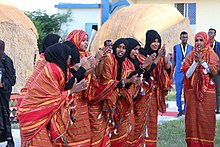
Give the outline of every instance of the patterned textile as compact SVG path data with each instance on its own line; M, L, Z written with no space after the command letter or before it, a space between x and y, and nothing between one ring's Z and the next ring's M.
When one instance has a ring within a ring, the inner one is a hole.
M149 83L144 83L142 86L143 90L142 92L140 91L138 95L136 100L134 102L133 107L133 112L131 115L131 122L135 124L132 124L132 129L128 136L127 145L134 147L138 147L143 145L145 136L147 136L148 132L146 132L147 123L148 124L149 124L149 117L153 114L151 109L150 108L153 102L154 101L155 104L156 100L153 100L152 96L151 87L152 89L152 82L147 82ZM153 123L151 122L150 122L151 125ZM144 94L142 93L143 91L144 93ZM156 113L157 115L157 110Z
M75 107L74 113L73 111L72 114L75 118L76 119L72 125L68 127L66 141L68 142L68 146L78 146L89 147L91 144L91 131L89 118L88 101L88 93L89 89L86 90L81 92L75 93L74 92L74 97L73 104ZM91 56L91 53L85 50L81 50L80 47L80 45L86 35L87 35L85 31L81 30L73 30L68 36L66 40L71 41L72 41L79 51L80 53L80 58ZM65 145L62 141L58 141L54 144L57 146L65 146ZM88 81L88 83L90 83L91 77L91 73L87 73L89 74L85 77Z
M67 36L66 40L71 41L72 41L79 51L80 53L80 57L83 58L81 57L86 57L92 55L87 51L85 51L80 49L80 45L86 35L88 36L88 35L85 31L81 30L74 30Z
M202 37L204 44L204 48L200 50L201 55L203 59L209 66L213 74L205 74L202 65L198 64L193 74L190 78L184 78L184 91L186 102L187 107L186 108L185 126L186 136L186 140L187 146L191 147L196 146L214 146L214 141L216 121L215 108L216 101L215 90L215 86L211 76L217 74L218 68L218 64L219 60L217 56L211 48L209 43L209 39L208 35L204 32L199 32L195 37L195 41L198 36ZM192 64L195 59L195 52L197 52L196 45L194 48L186 58L183 64L182 69L185 75L187 71Z
M171 85L170 79L168 74L165 68L165 64L163 58L161 58L156 67L151 74L151 77L148 82L151 86L149 92L151 94L146 94L150 96L150 104L149 113L147 119L147 123L148 137L145 137L145 145L148 146L156 146L157 138L157 129L158 111L165 113L166 111L165 96L167 95L168 91L170 91L172 86Z
M89 103L90 113L90 119L92 131L92 145L97 146L107 146L111 142L111 146L121 146L125 145L127 137L129 130L129 120L128 118L131 112L131 109L133 104L132 100L131 93L132 86L127 89L125 88L120 88L120 90L116 87L119 81L116 80L117 74L117 61L113 54L109 54L105 57L104 61L102 73L100 77L99 85L95 84L93 85L98 85L98 87L92 89L91 96ZM123 62L122 78L126 78L134 69L133 64L129 60L125 59ZM106 134L110 134L110 142L109 141L109 136ZM120 93L120 96L117 94Z
M70 91L63 91L65 84L65 77L62 71L56 64L52 63L47 63L39 74L35 78L24 97L20 106L18 113L20 128L22 146L25 146L27 144L36 145L32 143L38 142L39 143L41 139L48 141L44 145L46 146L50 144L60 138L65 142L65 133L67 129L70 122L69 111L69 107L68 107ZM43 136L46 138L40 138L36 136ZM50 132L49 130L45 128L49 128ZM47 137L50 136L50 138Z
M25 85L21 90L20 95L19 95L17 104L16 105L18 110L23 98L27 91L27 89L31 84L34 80L34 79L41 71L47 62L44 57L44 53L43 52L40 56L40 57L37 62L36 65L35 69L32 74L27 80Z

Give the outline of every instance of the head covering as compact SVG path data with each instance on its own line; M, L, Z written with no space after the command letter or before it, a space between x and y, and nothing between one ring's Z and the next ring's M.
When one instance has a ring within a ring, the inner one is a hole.
M80 46L80 45L82 41L86 35L88 36L86 32L82 30L74 30L68 35L66 40L71 41L72 41L79 51L80 49L81 51Z
M116 40L113 45L113 49L112 47L113 51L113 55L114 54L116 59L118 62L118 67L117 78L115 79L120 80L121 80L122 66L123 61L124 61L127 56L127 52L128 52L129 45L128 41L124 38L119 38L121 39ZM124 55L122 56L124 57L119 58L116 53L116 50L119 45L123 43L124 45L125 43L125 47L126 51Z
M5 50L5 42L1 40L0 41L0 61L2 59L5 54L4 52Z
M62 39L59 35L55 34L47 34L49 35L45 36L42 42L41 49L40 50L40 54L45 52L46 48L54 44L59 42L60 39Z
M196 42L197 37L201 37L204 43L204 48L206 48L210 47L210 40L209 35L205 32L200 32L196 34L194 40ZM196 45L195 43L195 47L196 49Z
M161 48L161 38L157 31L153 30L148 30L146 33L146 40L144 49L140 49L139 52L144 55L146 55L144 56L150 55L154 53L156 53L158 56L158 50ZM151 49L150 47L151 43L155 41L155 39L159 39L158 40L160 44L159 49L157 50L156 51Z
M63 72L65 76L65 80L67 80L67 60L71 52L71 51L70 47L65 44L61 43L57 43L55 44L50 46L46 49L45 53L45 57L46 61L53 63L54 63L60 67Z
M138 59L137 58L133 59L130 57L130 54L133 49L137 46L141 46L139 42L133 38L126 38L129 43L128 54L128 58L134 65L136 70L136 67L137 69L140 63Z
M71 57L72 57L70 62L71 62L72 65L80 62L80 54L77 48L74 44L73 42L69 41L64 41L66 42L62 42L67 45L71 48Z
M113 53L118 61L125 61L123 60L127 57L129 45L128 41L124 38L119 38L121 39L116 40L113 45L113 49L112 47L113 51ZM116 48L121 44L123 44L121 43L125 44L125 47L126 51L123 57L119 58L116 53Z

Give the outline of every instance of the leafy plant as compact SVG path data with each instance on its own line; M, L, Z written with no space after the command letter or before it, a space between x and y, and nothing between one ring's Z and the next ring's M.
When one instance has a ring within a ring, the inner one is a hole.
M27 12L24 13L31 19L31 20L34 24L38 32L39 37L38 40L38 48L40 48L43 39L47 34L52 33L59 34L59 33L61 30L61 26L67 23L68 22L72 21L70 17L71 16L71 12L69 11L65 14L58 14L60 13L49 15L46 12L46 11L38 9L37 11Z

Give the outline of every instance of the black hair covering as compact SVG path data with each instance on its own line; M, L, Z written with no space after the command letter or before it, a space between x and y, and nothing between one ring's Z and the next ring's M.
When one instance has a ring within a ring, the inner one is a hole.
M62 42L67 45L71 48L71 61L70 61L72 65L80 62L80 54L77 48L72 41L64 41L66 42Z
M140 44L136 39L132 38L125 38L127 39L129 43L128 54L128 58L134 65L136 70L139 66L140 64L140 63L138 59L137 58L133 59L130 57L130 54L133 49L137 46L142 46Z
M65 44L60 43L56 43L56 44L50 46L46 49L45 53L45 57L46 61L53 63L54 63L60 67L63 72L65 76L65 81L67 81L67 60L70 54L71 54L71 50L70 47Z
M158 51L161 47L161 38L157 31L153 30L148 30L146 33L146 39L145 46L144 48L139 50L140 53L146 56L155 53L158 55ZM158 50L156 51L152 50L150 47L151 43L155 41L155 39L158 39L159 43L160 41L160 46Z
M40 54L45 52L46 48L56 43L58 43L59 40L62 39L59 35L55 34L47 34L49 35L45 36L42 42L42 44L40 50Z
M116 59L118 62L118 69L117 76L116 80L121 80L122 66L123 61L124 61L127 56L127 52L128 52L129 45L128 41L124 38L119 38L121 39L116 40L113 45L113 49L112 47L113 51L113 55L114 54ZM122 56L124 57L119 58L116 53L116 49L120 44L124 44L125 46L126 51L124 55Z

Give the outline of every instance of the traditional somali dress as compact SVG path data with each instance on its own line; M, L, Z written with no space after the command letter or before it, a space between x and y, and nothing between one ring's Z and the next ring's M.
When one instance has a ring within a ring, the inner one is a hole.
M187 107L186 108L185 124L186 140L187 146L192 147L196 146L209 147L214 146L214 142L216 122L216 118L215 109L216 103L215 86L211 76L217 74L219 62L219 60L217 56L214 52L209 45L209 39L208 35L204 32L199 32L195 37L199 36L203 38L204 46L205 46L200 52L204 60L208 65L211 70L212 74L208 73L207 75L204 71L204 67L200 64L198 64L194 72L190 78L184 77L184 93ZM183 71L185 75L187 71L192 64L195 59L194 55L196 51L196 46L189 54L186 58L184 62L182 67L182 71Z

